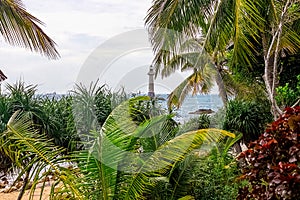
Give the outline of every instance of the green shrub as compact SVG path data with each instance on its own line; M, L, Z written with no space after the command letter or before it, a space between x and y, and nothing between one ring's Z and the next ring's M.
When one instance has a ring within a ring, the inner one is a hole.
M59 99L53 98L50 99L48 98L41 99L39 103L42 105L43 111L45 114L45 120L44 118L45 123L43 127L45 132L49 138L53 139L55 145L65 148L68 152L80 149L79 148L78 143L80 139L77 133L75 124L73 116L73 110L72 104L73 100L72 96L64 96Z
M12 113L11 106L9 105L11 105L8 98L6 96L0 95L0 133L2 132L6 129L6 125Z
M211 120L210 121L211 125L210 126L214 128L216 128L223 129L223 125L224 123L226 111L224 107L222 108L221 108L215 113L211 116Z
M271 115L270 111L269 106L261 103L252 102L239 100L232 100L227 103L226 110L225 118L223 124L223 129L233 132L238 132L243 134L243 142L247 144L248 143L258 138L260 134L265 128L266 124L271 120Z
M97 119L97 120L101 127L110 113L111 113L112 109L112 104L111 99L112 95L110 91L104 85L100 87L99 87L95 93L94 98L95 108L95 112Z
M165 112L159 103L159 99L153 98L155 99L145 100L140 100L136 102L131 106L131 110L130 113L133 120L134 121L138 123L138 124L150 119L152 117L158 116L166 113Z
M237 165L233 157L227 155L223 157L219 153L218 155L217 149L213 149L206 157L201 158L197 165L193 166L193 177L191 177L195 199L212 200L223 200L234 199L237 197L239 184L237 183L236 178L238 176L239 172Z
M241 135L237 135L235 139L229 138L222 143L220 143L216 146L203 145L201 149L198 149L189 154L183 161L177 163L166 177L167 178L157 180L155 186L151 190L151 195L147 195L147 199L179 199L185 197L185 198L209 200L220 200L235 199L238 194L238 190L241 184L236 179L240 176L240 171L237 167L237 162L228 152L234 143L241 138Z
M296 102L300 96L300 75L298 75L297 78L298 81L296 86L297 87L293 88L287 82L284 86L280 86L276 88L276 91L277 95L275 96L276 102L277 100L278 105L282 107L293 106L294 102L295 104Z
M243 167L243 175L240 177L248 181L250 185L245 187L239 191L238 199L300 199L300 133L300 107L294 108L287 108L284 113L277 121L273 122L271 126L266 129L265 133L260 136L258 140L250 143L247 151L242 152L239 158L246 160L247 165Z
M199 120L199 124L198 129L205 129L210 127L210 116L206 114L201 114L198 119Z
M155 187L151 189L152 192L146 196L148 200L158 199L156 200L165 199L178 199L183 197L190 196L198 200L222 200L235 199L238 194L239 183L235 180L239 175L239 170L237 169L237 165L234 159L229 156L223 157L219 155L216 149L214 149L205 156L199 156L199 151L194 152L185 158L182 162L178 163L169 176L164 179L163 178L156 181Z

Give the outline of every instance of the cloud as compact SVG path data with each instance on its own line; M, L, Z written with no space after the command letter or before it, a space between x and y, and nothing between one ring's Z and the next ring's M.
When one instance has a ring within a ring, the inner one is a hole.
M72 89L82 66L88 57L99 45L113 37L124 32L137 29L144 26L144 18L151 5L151 0L57 0L24 0L25 6L29 12L41 20L47 25L42 28L56 43L61 56L60 60L50 60L35 53L16 47L12 47L4 43L0 39L0 68L8 77L7 83L13 83L22 78L27 84L39 84L38 91L43 93L50 92L66 93L68 90ZM134 86L142 85L147 82L147 75L138 70L140 68L144 70L151 62L152 57L151 53L142 55L134 52L124 57L121 57L119 61L114 63L115 71L111 72L112 77L108 76L108 80L102 80L113 85L123 85L138 74L137 84L133 82L128 86L135 90ZM172 85L174 82L171 76L171 83L165 82L160 84ZM121 41L121 43L115 44L116 49L123 42L127 41Z
M71 0L42 0L24 0L25 6L29 12L44 22L46 26L42 27L45 31L57 44L58 49L61 55L61 59L53 61L39 55L17 47L11 47L1 42L0 53L0 68L8 77L7 83L13 83L21 78L27 83L35 84L39 84L38 88L40 92L52 92L54 91L64 93L71 89L74 83L82 65L92 51L104 41L114 36L130 29L134 29L137 27L143 27L143 21L147 10L150 6L151 0L83 0L79 1Z

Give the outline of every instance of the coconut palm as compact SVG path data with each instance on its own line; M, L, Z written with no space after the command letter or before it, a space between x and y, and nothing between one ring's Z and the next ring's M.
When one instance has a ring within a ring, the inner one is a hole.
M146 18L146 24L149 28L150 38L156 55L154 61L157 75L160 71L164 78L179 69L182 71L193 70L192 74L178 86L170 96L169 102L179 106L187 94L192 91L194 94L199 92L206 93L213 87L212 81L215 79L219 87L221 96L224 104L227 102L227 93L222 78L223 65L222 51L214 51L214 49L208 47L208 41L205 35L210 33L209 25L212 17L215 13L216 1L158 1L154 1L153 5L150 9Z
M154 50L156 54L154 61L157 67L158 72L163 65L168 68L168 61L180 53L178 50L184 38L189 37L196 39L200 36L204 35L203 49L198 53L201 55L207 53L214 58L219 56L214 56L225 51L230 45L233 50L232 57L232 66L247 67L255 66L258 56L264 59L264 84L270 101L272 105L272 111L274 116L281 112L276 103L274 96L279 74L278 65L280 56L287 54L292 54L299 51L300 38L299 35L299 1L293 1L287 0L283 1L261 0L257 1L245 0L237 1L233 0L207 1L206 0L198 1L191 0L187 1L178 1L156 0L150 9L146 20Z
M0 4L0 31L5 41L12 45L22 47L39 53L51 59L55 59L59 57L59 55L55 47L55 42L43 31L39 25L43 25L42 21L41 21L26 11L26 10L21 0L3 0Z
M228 93L231 94L233 93L224 85L223 78L230 75L219 60L225 60L220 53L218 56L203 52L201 55L199 52L203 51L203 41L196 39L188 39L180 45L178 55L171 55L170 60L166 60L163 68L161 71L161 75L165 77L169 76L177 70L179 69L182 71L192 71L192 74L186 78L183 82L178 85L169 96L168 101L169 109L173 105L180 107L181 104L186 96L192 91L192 94L203 93L209 93L213 86L213 82L215 79L219 87L219 93L221 97L224 104L227 104ZM158 71L162 64L155 64L158 73Z

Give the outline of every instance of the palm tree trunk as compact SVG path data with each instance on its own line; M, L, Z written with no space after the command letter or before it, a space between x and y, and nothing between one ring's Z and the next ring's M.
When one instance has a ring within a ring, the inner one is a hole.
M228 100L228 98L225 86L223 80L219 71L216 66L215 70L216 68L216 75L215 79L219 89L219 95L221 98L224 105L225 106L227 104Z

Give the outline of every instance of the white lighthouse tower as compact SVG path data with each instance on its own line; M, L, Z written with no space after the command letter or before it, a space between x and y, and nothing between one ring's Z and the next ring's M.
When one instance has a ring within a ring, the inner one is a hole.
M155 75L153 66L151 64L149 70L148 74L149 78L148 92L148 96L152 98L156 97L155 96L154 89L154 75Z

